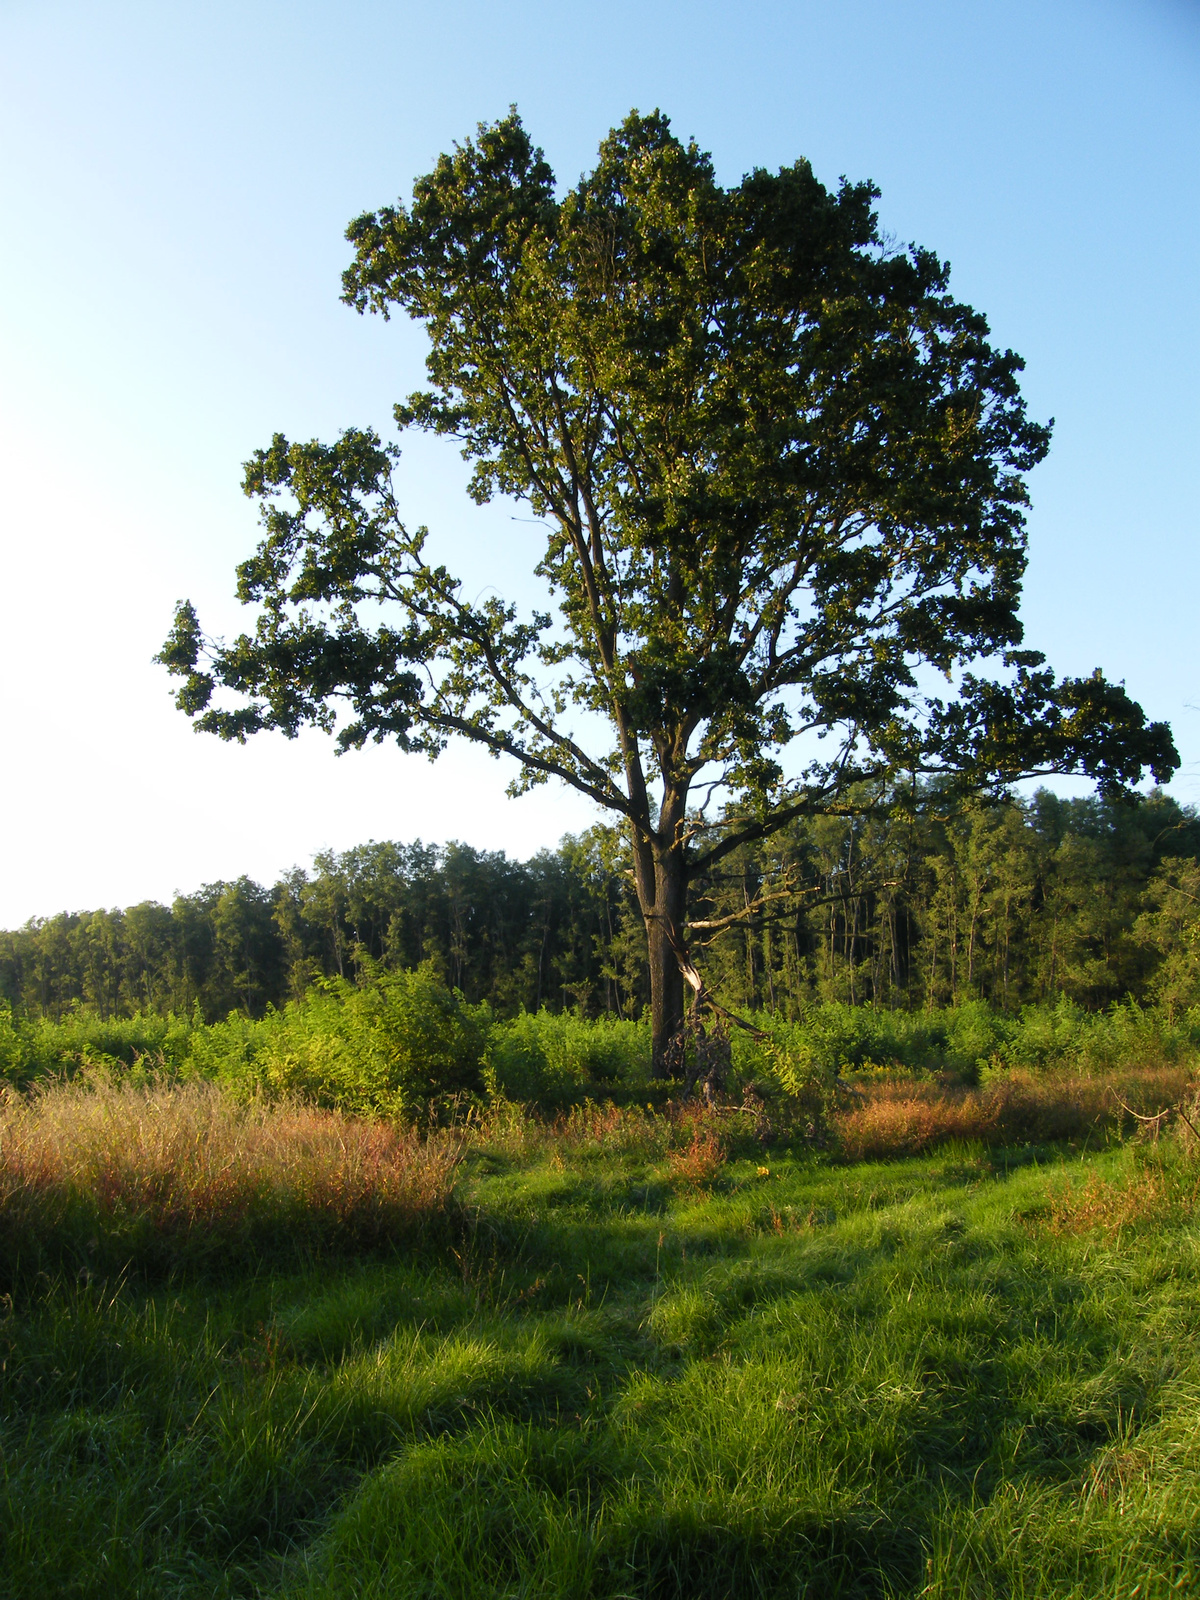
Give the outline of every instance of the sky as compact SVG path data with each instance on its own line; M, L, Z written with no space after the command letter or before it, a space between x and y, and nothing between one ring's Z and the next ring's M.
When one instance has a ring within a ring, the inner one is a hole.
M1184 764L1170 792L1200 802L1200 686L1196 674L1200 336L1200 4L1195 0L846 0L570 3L187 0L0 0L0 910L0 927L56 912L158 899L245 874L265 883L320 851L385 838L460 841L525 857L596 819L590 804L561 787L506 799L507 770L477 750L454 749L434 765L390 747L336 757L324 735L260 735L241 748L193 732L154 661L179 598L191 597L209 631L231 633L248 620L233 598L233 568L256 544L255 510L240 492L241 463L275 433L328 439L348 424L390 430L391 404L422 382L423 335L409 324L360 317L338 301L349 219L403 196L445 149L515 105L564 184L592 165L600 138L632 108L660 110L712 155L721 182L807 156L821 181L872 179L884 229L950 260L952 292L988 315L995 343L1021 352L1031 415L1056 421L1051 455L1033 474L1025 638L1065 674L1102 668L1173 729ZM467 470L447 441L406 440L397 486L403 511L472 590L528 599L537 533L507 503L477 509L462 491Z

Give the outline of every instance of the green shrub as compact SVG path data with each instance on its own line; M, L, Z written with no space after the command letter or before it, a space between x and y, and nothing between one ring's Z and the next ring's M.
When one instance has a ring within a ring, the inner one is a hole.
M244 1070L245 1081L256 1080L270 1091L302 1095L324 1106L361 1114L379 1113L409 1115L426 1107L430 1101L483 1088L481 1070L491 1019L488 1008L466 1006L460 994L447 988L428 963L412 971L374 972L357 986L342 979L327 980L281 1012L269 1014Z
M1004 1050L1011 1032L1011 1021L983 1001L967 1001L945 1012L946 1038L944 1068L958 1073L965 1081L978 1082L980 1071L995 1054Z
M132 1067L144 1060L178 1070L186 1061L193 1031L202 1026L198 1012L194 1017L139 1012L129 1017L106 1019L79 1009L55 1023L41 1022L37 1027L62 1063L102 1063Z
M29 1052L28 1027L13 1017L11 1006L6 1002L0 1001L0 1077L12 1082L19 1082L25 1077Z
M488 1091L502 1099L554 1109L577 1103L583 1098L611 1098L614 1089L645 1083L650 1071L650 1034L647 1026L606 1017L588 1022L572 1014L553 1014L544 1009L536 1014L524 1013L509 1022L493 1025L485 1075Z
M1200 1012L1193 1010L1173 1019L1165 1011L1144 1009L1132 1000L1113 1006L1103 1013L1087 1013L1064 996L1055 1003L1024 1007L1019 1020L1013 1024L1002 1056L1003 1064L1041 1069L1049 1065L1071 1065L1084 1072L1104 1072L1127 1066L1145 1067L1178 1065L1193 1059L1200 1048Z
M264 1018L254 1019L232 1011L224 1020L205 1025L197 1025L191 1036L186 1066L188 1073L218 1081L236 1094L245 1095L262 1089L262 1077L257 1065L257 1059L278 1025L277 1013L269 1012Z
M81 1006L59 1019L41 1018L33 1022L13 1015L8 1005L0 1005L0 1074L15 1084L22 1085L46 1075L71 1075L82 1067L99 1065L130 1069L142 1064L179 1072L188 1060L193 1034L203 1026L198 1017L138 1012L129 1017L103 1018Z
M103 1019L81 1007L58 1020L24 1018L0 1001L0 1079L20 1089L46 1076L69 1076L89 1066L217 1080L242 1098L258 1093L295 1093L346 1111L410 1115L431 1100L486 1089L493 1097L553 1112L590 1101L645 1102L667 1089L651 1082L649 1024L541 1011L498 1023L486 1007L470 1007L427 966L411 971L366 970L357 984L338 979L319 982L304 998L256 1020L234 1013L217 1023L175 1014ZM949 1074L971 1085L1013 1067L1036 1072L1067 1067L1085 1073L1184 1067L1200 1058L1200 1007L1177 1015L1127 1002L1093 1014L1062 997L1007 1017L979 999L936 1010L890 1011L836 1002L814 1004L796 1021L762 1013L752 1018L767 1036L762 1042L736 1027L731 1033L734 1095L751 1081L804 1101L829 1095L837 1078L855 1074L874 1079Z
M1200 1008L1171 1019L1165 1011L1145 1009L1131 1001L1091 1014L1063 996L1055 1002L1028 1006L1016 1017L1006 1016L981 999L941 1009L903 1012L829 1002L810 1006L799 1021L785 1021L763 1013L753 1019L770 1037L765 1045L736 1030L733 1037L735 1067L741 1079L754 1078L796 1094L803 1085L845 1074L922 1076L950 1072L967 1085L980 1082L980 1076L1014 1067L1038 1071L1071 1067L1083 1072L1104 1073L1125 1068L1161 1068L1185 1065L1200 1055Z
M811 1005L799 1021L785 1021L764 1013L753 1019L770 1038L762 1044L738 1029L733 1034L734 1065L739 1076L778 1085L788 1093L803 1092L816 1080L826 1081L848 1073L895 1071L914 1076L949 1070L970 1081L976 1077L980 1060L986 1060L996 1046L1001 1021L982 1003L936 1012L903 1013L833 1002Z

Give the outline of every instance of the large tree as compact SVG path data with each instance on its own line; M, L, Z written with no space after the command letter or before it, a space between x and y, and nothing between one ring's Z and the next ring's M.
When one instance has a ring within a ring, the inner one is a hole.
M1017 610L1025 557L1025 475L1047 452L1049 428L1029 420L1018 387L1021 359L989 345L986 319L948 294L948 267L923 248L894 249L878 231L871 184L823 188L805 161L721 188L706 154L675 139L664 116L634 114L603 142L595 170L564 196L515 113L440 159L411 201L354 220L343 297L360 311L404 311L427 327L429 388L395 407L397 425L452 436L474 466L470 494L522 498L549 530L539 565L553 608L527 616L499 599L475 600L402 521L392 482L399 451L370 431L349 430L334 444L275 439L246 465L245 492L261 500L265 538L238 572L238 597L260 607L255 631L226 644L205 639L191 604L182 604L161 659L185 680L177 701L204 728L239 741L258 729L324 726L344 749L386 739L435 756L457 734L517 762L513 791L559 778L625 821L648 943L656 1060L683 1020L683 977L699 982L688 952L688 880L797 816L849 807L865 785L951 774L961 787L1000 786L1022 775L1082 771L1112 789L1177 765L1169 733L1102 676L1059 681L1022 642Z

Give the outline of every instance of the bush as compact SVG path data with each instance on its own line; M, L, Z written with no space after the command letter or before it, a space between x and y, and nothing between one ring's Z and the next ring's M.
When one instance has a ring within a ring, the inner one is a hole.
M428 967L391 973L368 965L357 984L336 978L319 982L304 998L255 1020L236 1013L206 1026L197 1014L102 1019L80 1008L57 1021L24 1019L0 1001L0 1080L17 1087L102 1064L144 1074L217 1080L237 1095L297 1095L357 1114L418 1115L433 1101L486 1091L495 1099L555 1113L592 1100L658 1105L672 1089L650 1078L650 1032L647 1024L542 1011L498 1023L486 1006L470 1007ZM737 1097L750 1081L805 1106L814 1126L838 1106L838 1079L854 1074L861 1084L938 1076L963 1085L989 1084L998 1073L1071 1070L1085 1074L1184 1068L1200 1058L1200 1009L1173 1016L1128 1002L1097 1015L1062 998L1006 1017L981 1001L910 1013L832 1002L811 1005L798 1021L757 1014L765 1040L732 1028L733 1075L728 1089Z
M408 1116L426 1109L431 1101L483 1090L481 1071L492 1018L487 1008L466 1006L459 993L448 988L427 963L412 971L374 972L360 985L334 978L317 985L305 998L268 1017L242 1072L242 1081L258 1081L272 1093L303 1096L321 1105L361 1114L374 1113Z
M976 1084L1011 1068L1041 1071L1069 1068L1086 1073L1108 1073L1125 1069L1168 1069L1187 1065L1200 1055L1200 1009L1171 1020L1164 1011L1146 1010L1131 1001L1091 1014L1064 997L1055 1002L1025 1007L1018 1017L1006 1017L978 999L938 1010L907 1013L832 1002L810 1006L799 1021L786 1022L766 1014L754 1019L770 1038L765 1045L738 1031L733 1035L735 1067L742 1080L752 1077L794 1094L847 1073L869 1077L951 1075L962 1084Z
M523 1013L513 1021L493 1026L485 1076L489 1092L503 1099L551 1110L564 1108L588 1098L614 1098L614 1090L639 1086L648 1079L650 1068L650 1034L647 1026L605 1017L590 1022L570 1014L556 1015L544 1010L535 1014Z
M8 1006L0 1002L0 1076L19 1086L46 1075L70 1075L89 1065L109 1065L132 1068L143 1062L177 1071L185 1069L194 1034L203 1028L199 1017L137 1012L129 1017L106 1019L79 1007L60 1019L41 1018L34 1022L15 1017Z
M734 1034L734 1063L739 1075L774 1084L789 1094L808 1093L815 1082L826 1082L848 1073L923 1075L950 1072L965 1082L976 1082L982 1065L1004 1047L1007 1022L983 1002L968 1002L956 1008L908 1013L828 1001L810 1006L800 1020L787 1023L766 1013L754 1019L770 1039L762 1044L738 1029Z
M1200 1012L1192 1011L1172 1020L1165 1011L1147 1010L1132 1001L1110 1007L1105 1013L1088 1013L1063 996L1056 1003L1026 1007L1010 1028L1000 1064L1036 1068L1068 1064L1084 1072L1105 1072L1128 1066L1167 1068L1193 1060L1200 1049Z
M5 1002L0 1001L0 1077L14 1083L23 1081L26 1076L29 1053L28 1026L15 1019L10 1006Z
M254 1019L233 1011L223 1020L206 1025L198 1024L191 1035L185 1069L188 1075L215 1080L234 1092L243 1096L260 1092L265 1085L257 1065L258 1058L279 1025L277 1013L269 1012L264 1018Z

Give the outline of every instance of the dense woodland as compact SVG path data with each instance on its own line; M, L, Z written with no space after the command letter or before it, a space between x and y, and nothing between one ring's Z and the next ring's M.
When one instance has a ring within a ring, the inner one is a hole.
M727 1004L796 1016L814 999L832 999L909 1009L982 998L1004 1012L1061 995L1093 1010L1127 997L1177 1008L1200 1001L1200 817L1157 792L1137 804L1057 797L1043 790L1026 802L978 807L943 818L931 804L915 820L884 811L804 823L723 863L722 877L696 887L694 921L720 922L768 891L768 913L718 931L701 953L710 980ZM646 1002L645 944L619 836L599 828L522 862L462 845L375 843L316 857L311 873L297 868L268 889L247 879L207 885L167 906L149 902L118 910L60 913L0 935L0 994L26 1015L57 1017L80 1005L109 1017L143 1011L256 1015L301 993L322 974L352 976L365 957L390 969L428 962L471 1001L488 1000L500 1015L544 1008L637 1017Z

